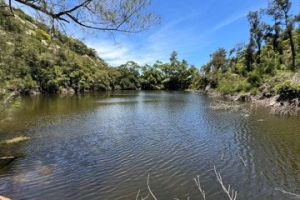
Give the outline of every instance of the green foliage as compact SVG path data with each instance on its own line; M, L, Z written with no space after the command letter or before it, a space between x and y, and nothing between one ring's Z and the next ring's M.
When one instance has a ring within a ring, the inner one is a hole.
M261 85L262 81L262 80L261 76L254 72L250 73L249 72L247 79L248 83L252 85L251 86L255 87L259 87Z
M156 63L157 67L160 69L163 74L164 79L163 79L162 83L164 87L164 89L171 90L183 90L188 89L191 84L194 77L197 73L197 69L193 66L190 66L185 60L179 61L177 57L177 53L176 52L172 52L170 58L170 63Z
M263 22L259 12L251 12L248 16L250 24L250 40L248 44L239 45L227 54L225 48L220 48L211 54L210 61L199 70L184 60L179 60L176 52L171 53L169 62L163 63L158 61L152 65L140 66L132 60L118 67L109 67L97 54L95 50L87 47L83 42L67 36L56 30L54 34L49 27L33 19L20 10L15 10L16 17L7 17L5 12L0 12L0 95L7 90L17 90L25 93L32 89L38 89L43 92L57 93L72 88L75 92L112 90L116 89L131 90L141 89L148 90L170 90L203 89L209 85L222 93L245 92L256 93L263 83L281 74L285 74L290 70L296 70L300 68L300 29L295 28L291 20L293 16L289 13L289 7L278 8L278 6L268 10L266 14L271 16L274 21L270 25ZM281 82L292 79L288 79L274 78L270 82L271 86L278 94L299 94L299 84L291 82ZM295 56L291 47L291 35L294 43ZM284 18L276 14L284 12L289 15ZM272 6L281 3L274 0ZM47 41L47 45L43 44L42 40ZM283 23L288 22L289 26Z
M8 32L21 33L22 33L23 29L23 25L12 17L7 17L4 13L0 12L0 27L4 30Z
M197 73L194 77L190 86L191 89L197 90L201 90L205 89L205 88L210 82L210 81L207 76L203 75L199 73Z
M30 16L25 13L20 9L15 9L14 12L16 14L22 19L24 19L26 21L33 23L36 21Z
M221 48L214 52L211 56L210 61L201 68L201 74L193 80L192 87L204 89L208 85L214 87L219 91L224 93L239 92L249 92L253 94L257 93L259 88L265 83L268 82L272 84L272 88L276 88L277 93L288 93L290 94L298 92L297 87L294 83L277 81L271 80L278 74L288 74L290 70L295 72L300 69L300 29L294 29L295 23L298 19L298 14L295 18L290 11L292 5L290 0L270 0L267 8L262 12L255 11L249 13L248 18L250 25L250 38L249 43L235 48L230 52L228 58L225 50ZM269 15L273 21L271 25L261 20L265 18L261 15ZM291 76L286 80L292 80Z
M142 75L140 80L141 84L141 89L146 90L159 90L164 89L163 83L164 77L164 76L161 70L155 65L152 67L148 65L142 67Z
M108 90L113 89L116 85L116 80L119 75L116 69L108 67L106 63L100 58L96 54L95 50L89 48L81 42L63 35L60 31L55 34L60 37L52 39L48 33L49 28L33 20L29 21L38 27L37 29L33 26L25 26L21 25L29 18L25 13L19 11L14 12L19 17L5 17L0 19L0 86L5 89L12 90L17 90L26 93L32 89L47 92L55 93L64 90L64 88L72 88L77 92L89 90ZM46 47L40 40L47 40L48 44ZM10 27L22 27L22 33L19 33L20 30Z
M37 83L32 79L31 75L27 74L24 78L24 89L37 89L38 87Z
M35 35L37 39L42 40L50 40L51 38L51 37L46 31L39 29L36 30L34 35Z
M290 80L287 80L280 84L275 87L275 89L276 93L281 95L288 96L295 96L300 97L300 85L299 83L295 83Z
M140 77L139 70L140 66L137 65L137 63L130 61L125 64L120 66L118 69L119 73L120 71L120 75L118 78L118 84L122 90L133 90L140 89L140 84L139 75Z
M224 74L220 79L218 83L217 90L223 93L243 92L249 92L252 88L250 83L245 79L244 79L238 75L234 74Z
M183 90L188 89L191 85L194 78L198 73L198 70L194 66L190 66L185 60L179 61L177 58L177 52L172 52L169 63L156 62L153 66L147 65L140 67L136 63L131 61L117 68L120 75L117 79L117 85L120 89L127 90L141 89L146 90L163 90L161 89L170 90Z
M207 65L205 71L209 71L208 72L212 70L213 73L224 72L228 71L227 70L227 62L226 55L227 53L225 49L224 48L220 48L214 52L211 56L211 60L210 61Z
M70 38L66 44L70 49L80 55L87 55L93 58L97 57L97 54L95 50L93 49L88 48L84 43L78 40L77 40Z

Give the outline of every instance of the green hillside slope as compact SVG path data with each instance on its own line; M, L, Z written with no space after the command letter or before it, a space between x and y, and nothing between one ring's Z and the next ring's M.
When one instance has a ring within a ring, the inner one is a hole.
M91 90L108 90L113 89L115 80L119 74L115 69L110 67L98 56L94 49L88 48L85 44L80 41L64 35L57 31L54 33L46 26L30 17L20 10L15 10L15 17L9 16L9 11L1 10L0 15L0 91L1 95L9 91L17 91L22 93L49 92L77 92Z

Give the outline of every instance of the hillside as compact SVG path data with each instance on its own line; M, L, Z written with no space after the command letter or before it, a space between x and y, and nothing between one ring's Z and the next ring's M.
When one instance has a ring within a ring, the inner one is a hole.
M0 94L4 94L8 91L17 91L23 93L27 93L48 92L52 93L59 92L77 92L89 90L109 90L114 88L113 83L118 73L115 69L110 67L98 56L94 49L90 49L82 42L71 37L64 35L58 31L53 32L46 26L30 17L20 10L15 10L15 17L9 16L8 11L2 10L0 14L0 87L1 89Z
M152 66L148 65L140 66L132 60L118 67L111 67L98 56L95 50L87 47L83 42L67 36L56 30L54 31L45 25L35 20L20 10L14 10L15 17L9 16L9 11L2 10L0 18L0 80L1 95L14 91L25 94L36 93L67 93L91 91L100 91L120 89L125 90L134 90L138 89L153 90L158 90L162 89L171 90L183 90L188 89L194 76L198 73L196 68L188 64L185 60L178 61L176 51L171 54L169 63L163 63L159 61Z

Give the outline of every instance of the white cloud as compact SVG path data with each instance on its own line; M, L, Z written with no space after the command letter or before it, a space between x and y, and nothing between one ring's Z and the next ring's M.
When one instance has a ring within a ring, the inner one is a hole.
M197 14L191 14L183 18L174 20L163 26L158 30L150 34L131 38L127 36L121 36L119 35L115 36L117 41L121 43L121 45L110 39L106 39L95 42L89 44L90 47L94 48L103 59L113 66L118 66L127 62L128 61L134 61L141 65L148 64L153 64L157 59L164 62L167 61L171 52L175 50L179 52L179 57L187 58L212 43L213 42L207 39L209 35L233 23L246 16L246 14L244 13L229 18L205 31L201 32L197 29L197 23L192 23L193 25L188 28L184 28L185 23L190 20L197 21Z
M162 27L158 30L142 38L134 39L124 36L116 36L116 40L121 42L121 45L116 44L113 40L107 39L96 42L89 42L88 45L93 48L98 52L99 56L106 60L109 64L113 66L117 66L131 60L136 62L142 65L145 64L153 64L157 60L163 61L167 61L171 52L175 50L180 52L180 56L184 57L190 53L206 45L203 41L199 35L195 34L196 31L194 27L186 29L181 29L177 27L179 26L187 20L191 19L195 16L194 14L181 19L175 20Z

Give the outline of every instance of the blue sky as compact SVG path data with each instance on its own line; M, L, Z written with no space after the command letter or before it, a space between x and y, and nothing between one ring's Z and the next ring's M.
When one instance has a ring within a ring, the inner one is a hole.
M69 30L70 34L81 39L90 47L96 49L100 57L113 66L117 66L128 61L134 61L141 65L148 64L152 64L158 60L167 62L172 51L177 51L179 59L184 59L197 67L201 67L204 64L209 61L210 54L220 47L224 47L225 49L229 50L239 43L247 43L249 40L249 27L247 19L248 12L258 10L267 6L267 0L152 0L152 4L150 10L160 15L162 19L161 24L154 27L148 31L136 34L127 35L116 33L112 36L104 33L100 33L96 35L90 33L84 34L77 29ZM300 0L292 0L294 12L300 13Z
M249 38L249 29L247 19L247 13L267 6L267 0L211 0L207 1L201 0L152 0L151 10L161 15L162 20L161 25L155 26L149 31L137 34L125 35L115 34L115 39L109 36L102 34L92 38L86 38L85 40L89 46L97 50L100 56L111 65L116 66L131 60L136 62L142 65L146 63L151 64L157 60L164 61L168 61L170 53L174 50L178 52L180 59L184 59L199 68L209 60L209 55L219 47L223 47L229 49L238 43L247 42Z

